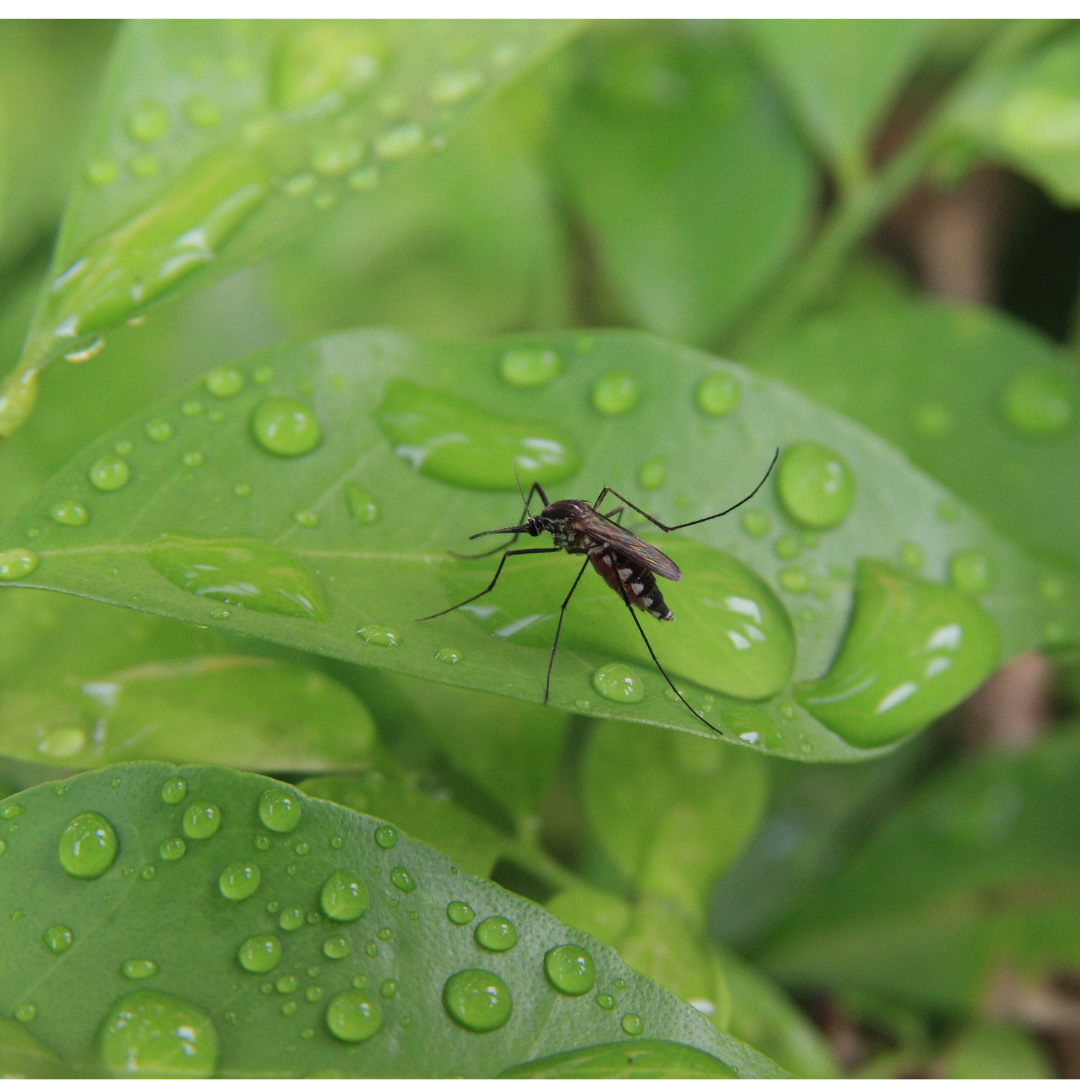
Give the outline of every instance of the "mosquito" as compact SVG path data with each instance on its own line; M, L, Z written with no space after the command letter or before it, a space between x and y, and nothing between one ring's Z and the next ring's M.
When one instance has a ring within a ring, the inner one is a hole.
M544 703L548 702L553 666L566 610L590 562L608 586L624 600L653 661L669 686L694 716L717 734L723 734L688 703L662 666L639 620L635 607L662 621L674 621L675 616L666 603L656 581L656 575L677 582L683 577L679 567L667 555L619 524L625 508L630 507L666 534L723 517L750 501L765 484L779 456L778 448L764 476L749 495L721 512L678 525L667 526L606 485L593 504L572 498L550 502L539 482L534 482L527 497L521 492L524 506L518 525L476 533L469 540L497 534L512 534L512 538L503 545L477 555L458 556L464 558L482 558L500 551L504 552L490 584L483 591L446 609L417 621L429 621L470 604L494 590L506 561L512 557L562 551L587 556L562 604L547 672ZM506 551L523 533L536 538L546 531L551 535L554 547L537 547ZM624 503L605 515L598 510L608 494ZM531 514L531 503L535 495L545 504L539 514Z

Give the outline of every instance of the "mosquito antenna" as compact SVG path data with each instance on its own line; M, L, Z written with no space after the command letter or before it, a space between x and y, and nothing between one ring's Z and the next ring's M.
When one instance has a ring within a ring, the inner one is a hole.
M514 468L514 472L515 480L519 494L527 511L528 507L528 503L527 501L520 483L517 464L515 459Z

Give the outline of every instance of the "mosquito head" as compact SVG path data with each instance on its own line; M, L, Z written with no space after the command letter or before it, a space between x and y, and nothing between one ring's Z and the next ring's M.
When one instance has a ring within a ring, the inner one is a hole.
M541 516L529 516L523 524L504 528L484 531L470 536L470 540L490 535L505 534L527 534L533 537L539 536L546 529Z

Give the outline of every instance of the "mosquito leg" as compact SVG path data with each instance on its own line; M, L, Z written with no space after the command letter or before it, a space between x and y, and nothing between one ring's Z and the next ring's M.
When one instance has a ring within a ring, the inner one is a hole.
M478 599L493 590L498 580L504 565L508 558L523 555L559 552L561 548L554 547L550 548L543 548L523 549L504 553L491 583L483 590L472 597L441 611L419 619L416 621L426 621L458 609Z
M647 648L652 659L672 690L697 719L719 735L723 734L720 729L709 722L690 705L668 675L657 657L642 627L623 584L618 578L621 593L628 609Z
M605 515L608 519L616 523L620 523L625 507L620 506L609 514Z
M544 704L548 702L553 665L566 609L575 590L589 564L588 558L586 558L572 585L570 590L562 604L554 642L549 661L545 691Z

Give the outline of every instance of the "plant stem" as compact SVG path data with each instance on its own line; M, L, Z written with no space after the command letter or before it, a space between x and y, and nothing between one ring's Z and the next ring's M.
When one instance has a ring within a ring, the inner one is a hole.
M524 869L534 874L548 885L558 890L582 887L585 883L579 877L544 850L532 836L523 835L507 846L504 854Z

